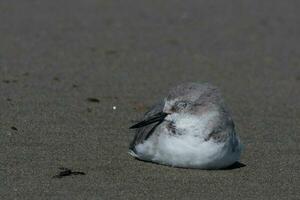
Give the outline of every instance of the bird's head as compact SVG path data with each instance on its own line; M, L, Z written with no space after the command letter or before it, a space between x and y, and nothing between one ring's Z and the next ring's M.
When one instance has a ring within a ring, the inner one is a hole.
M220 93L217 88L209 84L186 83L178 86L170 90L169 94L165 99L165 105L162 111L167 114L189 114L196 115L215 108L222 100L220 97Z

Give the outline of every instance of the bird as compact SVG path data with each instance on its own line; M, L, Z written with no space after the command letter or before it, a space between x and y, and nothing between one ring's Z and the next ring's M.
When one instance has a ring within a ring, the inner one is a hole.
M135 129L135 135L129 146L129 154L139 160L152 162L153 163L175 167L184 168L213 169L221 169L229 167L239 161L243 146L235 130L235 126L229 110L225 103L220 91L217 87L208 83L197 83L191 82L178 85L170 89L167 96L150 108L139 122L130 127L130 129Z

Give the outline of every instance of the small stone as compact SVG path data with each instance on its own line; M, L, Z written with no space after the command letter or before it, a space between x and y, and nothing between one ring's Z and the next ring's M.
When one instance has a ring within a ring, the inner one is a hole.
M99 103L100 101L100 100L96 98L91 97L86 99L90 102Z
M13 126L12 126L11 129L15 131L19 130L15 127Z

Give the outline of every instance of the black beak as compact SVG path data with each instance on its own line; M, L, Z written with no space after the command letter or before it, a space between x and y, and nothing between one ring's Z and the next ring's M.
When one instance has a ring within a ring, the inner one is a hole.
M130 127L130 129L133 129L143 127L156 122L162 122L164 119L168 114L163 112L159 112L161 113L158 113L145 120L142 121Z

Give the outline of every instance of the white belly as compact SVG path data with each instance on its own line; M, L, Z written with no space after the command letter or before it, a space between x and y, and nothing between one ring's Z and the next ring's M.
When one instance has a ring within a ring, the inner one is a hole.
M210 113L203 118L191 118L190 116L185 118L175 119L176 127L183 134L176 135L169 133L169 132L164 124L160 125L150 138L143 143L136 146L136 152L133 156L137 157L140 159L178 167L198 168L205 169L214 169L226 167L239 160L241 148L240 149L239 139L232 135L224 143L217 143L211 140L205 141L204 139L210 131L207 125L210 120L215 117L216 113ZM236 147L231 146L236 144ZM173 117L177 116L170 116Z

